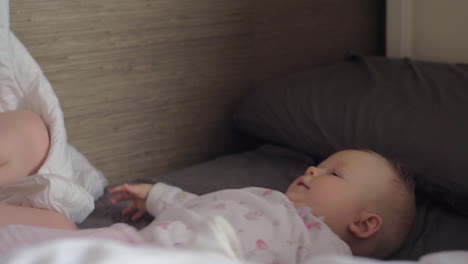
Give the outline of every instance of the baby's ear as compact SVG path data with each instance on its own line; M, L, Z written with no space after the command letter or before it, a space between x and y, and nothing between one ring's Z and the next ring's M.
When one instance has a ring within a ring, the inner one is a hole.
M383 223L383 219L378 214L366 212L363 212L360 217L360 218L357 219L352 223L348 225L348 230L355 236L359 238L364 239L368 238L375 234L381 228Z

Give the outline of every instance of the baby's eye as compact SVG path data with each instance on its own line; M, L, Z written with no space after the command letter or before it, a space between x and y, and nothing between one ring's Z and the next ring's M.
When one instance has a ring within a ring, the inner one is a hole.
M331 173L333 176L340 177L337 173L334 172Z

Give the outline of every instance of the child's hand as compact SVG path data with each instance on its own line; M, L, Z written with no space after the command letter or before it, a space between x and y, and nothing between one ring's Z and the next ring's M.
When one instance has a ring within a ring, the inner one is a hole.
M126 200L133 200L132 204L122 210L122 214L125 215L137 210L137 212L131 217L132 221L135 221L139 219L147 212L146 205L146 200L149 193L153 185L149 184L138 184L134 185L124 184L115 187L109 190L109 193L115 195L109 200L113 204Z

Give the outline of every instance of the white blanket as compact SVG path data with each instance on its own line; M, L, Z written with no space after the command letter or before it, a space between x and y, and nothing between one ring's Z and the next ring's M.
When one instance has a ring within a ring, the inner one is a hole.
M62 110L59 101L52 88L39 66L26 49L9 29L9 0L0 0L0 112L18 109L26 109L38 113L44 120L48 127L51 137L51 148L46 161L37 174L0 188L0 203L47 209L62 213L78 223L84 220L94 208L94 200L103 194L103 189L107 183L102 174L89 163L87 159L67 142L67 137Z
M64 263L71 264L116 264L120 263L159 264L203 264L207 263L226 264L252 264L252 263L210 251L193 251L177 249L165 249L150 247L137 247L129 246L110 241L90 240L83 239L79 240L62 240L48 243L29 248L23 249L15 252L11 255L4 258L0 258L0 264L30 264L37 263L60 264ZM414 264L418 263L423 264L464 264L468 263L468 252L464 251L454 251L431 254L425 256L418 261L382 261L371 259L347 256L318 256L310 258L302 264Z

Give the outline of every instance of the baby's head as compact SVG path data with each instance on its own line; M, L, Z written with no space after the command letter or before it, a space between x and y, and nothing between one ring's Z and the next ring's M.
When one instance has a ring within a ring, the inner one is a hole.
M50 141L47 128L42 119L34 112L23 110L18 110L7 112L0 112L0 186L14 181L20 178L35 174L40 168L45 161L49 150Z
M326 224L342 239L349 245L354 255L384 258L400 247L411 227L415 213L414 197L412 181L403 174L400 167L375 152L359 150L344 150L334 154L315 167L311 166L306 171L304 175L296 179L286 191L286 195L296 207L308 206L316 216L323 216Z

